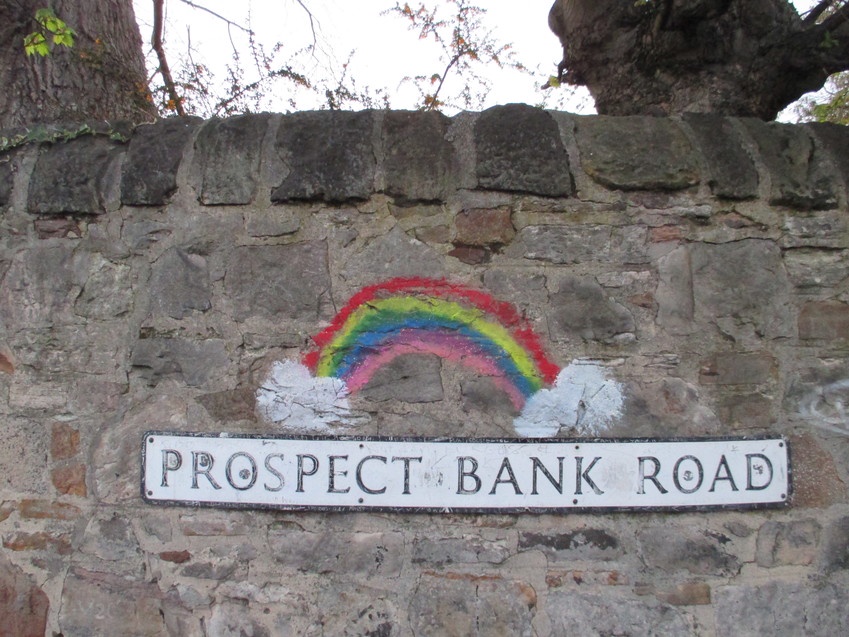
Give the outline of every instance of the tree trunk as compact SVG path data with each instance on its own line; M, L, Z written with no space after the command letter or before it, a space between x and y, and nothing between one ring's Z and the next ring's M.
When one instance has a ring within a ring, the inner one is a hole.
M806 92L820 88L830 74L846 64L846 37L833 38L834 46L828 46L832 36L846 29L846 20L838 21L836 16L827 34L827 24L806 23L787 0L584 0L557 0L550 13L549 24L564 46L565 82L586 85L594 96L599 113L616 115L703 112L773 119L782 108Z
M155 110L149 98L141 39L130 0L0 0L0 129L26 127L36 124L67 121L118 120L145 121L155 117ZM56 47L48 57L25 56L24 37L37 29L34 17L37 9L50 5L57 15L77 32L73 48Z

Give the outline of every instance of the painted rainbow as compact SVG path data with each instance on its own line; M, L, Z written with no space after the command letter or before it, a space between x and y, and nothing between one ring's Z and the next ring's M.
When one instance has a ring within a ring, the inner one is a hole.
M337 377L344 380L350 392L354 393L366 385L377 370L404 354L433 354L465 366L481 375L490 377L510 398L516 408L520 410L528 397L555 379L559 369L545 356L538 337L527 322L512 305L494 299L488 294L442 280L419 278L396 278L378 285L366 287L353 296L328 327L314 338L316 349L304 357L304 362L316 376Z

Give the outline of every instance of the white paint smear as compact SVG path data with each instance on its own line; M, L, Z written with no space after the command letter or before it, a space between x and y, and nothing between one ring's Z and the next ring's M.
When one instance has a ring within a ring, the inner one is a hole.
M802 400L799 410L801 417L817 427L845 435L849 435L849 379L837 381L816 389Z
M514 421L514 427L518 435L525 437L554 437L563 429L568 435L581 436L592 436L599 435L617 423L621 417L624 403L623 385L608 377L607 370L602 366L584 361L574 361L560 371L552 388L540 390L529 399L521 413Z
M314 377L307 367L292 361L278 361L273 364L268 376L256 393L257 411L264 420L273 424L281 425L286 429L312 433L327 432L333 427L356 424L359 419L350 409L347 386L342 379L331 377Z

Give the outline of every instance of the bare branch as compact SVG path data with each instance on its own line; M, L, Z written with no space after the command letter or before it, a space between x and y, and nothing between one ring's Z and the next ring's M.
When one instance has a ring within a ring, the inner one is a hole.
M235 27L247 33L251 33L251 30L235 22L228 19L216 12L206 7L195 3L190 0L179 0L189 6L206 12L223 21L229 26Z
M313 38L313 45L315 46L317 43L317 38L315 20L314 16L310 10L302 0L296 0L296 1L306 13L308 17L310 24L311 31Z
M151 43L159 62L159 71L162 76L170 101L173 105L175 112L180 116L185 116L185 112L182 104L182 100L178 94L175 83L172 76L163 45L162 37L163 23L163 10L164 0L153 0L153 6L154 20Z
M808 12L805 16L802 22L804 26L809 26L815 24L819 17L838 2L840 0L822 0Z

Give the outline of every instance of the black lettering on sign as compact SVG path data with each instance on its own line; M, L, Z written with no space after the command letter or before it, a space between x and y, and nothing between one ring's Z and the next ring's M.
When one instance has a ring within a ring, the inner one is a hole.
M653 482L655 486L662 495L669 491L662 486L657 477L661 469L660 461L656 457L650 456L638 457L639 465L638 464L639 479L639 485L637 490L637 494L645 494L645 481L649 480ZM651 462L653 465L653 472L649 474L646 473L646 462Z
M377 460L381 462L385 465L387 461L387 458L383 456L370 455L363 458L357 465L355 475L357 484L362 491L369 494L381 494L386 492L386 487L384 486L378 489L372 489L366 486L362 478L362 471L365 463L370 460Z
M318 458L310 454L297 454L297 465L296 482L297 480L296 492L304 492L303 479L306 476L311 476L317 473L319 466ZM304 467L304 460L310 460L311 467L308 471Z
M182 464L182 456L178 451L171 449L163 449L162 468L162 478L161 487L168 487L167 476L168 472L178 470Z
M265 468L278 479L278 485L273 487L269 486L266 482L264 485L265 491L277 492L283 489L284 485L284 478L281 472L280 472L271 465L271 458L278 458L282 461L284 458L284 454L276 453L278 454L270 454L265 457L264 464Z
M478 463L474 457L468 456L463 457L458 457L458 485L457 494L476 494L480 489L482 485L481 480L477 475ZM466 478L471 478L475 486L471 489L466 489ZM464 468L468 460L471 468L468 471Z
M191 488L198 489L198 476L202 475L207 478L214 489L221 489L221 487L210 474L214 461L213 456L207 452L203 451L192 451L193 461L193 465L192 484Z

